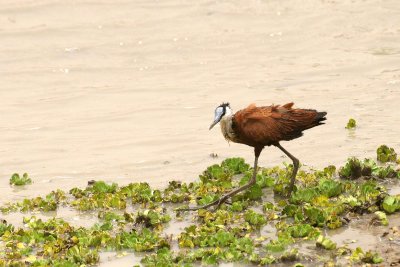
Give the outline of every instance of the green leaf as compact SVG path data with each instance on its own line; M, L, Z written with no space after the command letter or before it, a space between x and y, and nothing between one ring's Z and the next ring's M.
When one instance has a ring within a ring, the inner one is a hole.
M271 252L281 252L285 250L286 246L286 244L279 241L274 240L272 241L266 245L266 250L267 250Z
M393 213L397 210L400 209L400 200L393 196L386 196L382 204L382 208L385 209L383 210L389 213Z
M245 193L245 197L251 200L256 200L261 198L263 194L262 190L260 186L261 185L255 184L249 188Z
M381 146L377 148L377 160L383 163L388 162L396 162L397 156L397 155L393 148L391 148L386 145L381 145Z
M11 177L9 182L10 182L11 185L21 186L22 185L30 184L32 183L32 179L30 177L29 178L27 173L24 173L22 177L20 177L18 173L14 173Z
M364 254L363 250L359 247L357 247L352 253L350 257L350 260L354 262L360 261L363 258Z
M294 203L311 202L314 198L320 194L318 188L304 188L298 190L294 193L292 194L291 201Z
M235 236L231 233L227 231L223 230L219 230L213 237L213 238L215 241L215 245L222 247L228 246L229 245L234 242L235 238Z
M221 167L226 168L233 172L235 174L240 174L244 173L250 169L250 165L246 163L245 162L243 158L228 158L221 163Z
M254 226L259 227L267 222L267 221L264 215L262 214L257 213L252 210L247 210L244 216L245 221L249 223L249 224Z
M323 179L319 181L319 183L318 187L321 193L321 194L325 195L330 198L330 197L334 197L337 196L342 193L342 187L340 182L335 181L331 179Z
M237 212L243 211L244 207L241 201L237 201L233 202L231 206L231 210Z
M369 251L365 253L361 259L362 262L367 263L378 264L383 262L383 258L379 256L379 254L375 252Z
M308 221L313 225L322 227L323 226L326 224L327 220L324 210L312 206L308 206L304 208L304 212L307 217Z
M362 174L362 168L360 160L354 157L350 158L349 158L344 166L339 169L339 173L340 177L345 178L350 178L354 179L359 178Z
M379 178L383 179L386 178L393 178L397 177L397 173L393 168L392 166L388 165L389 166L378 167L373 171L373 175L378 177Z
M297 225L293 225L289 227L288 227L287 231L289 232L292 237L296 238L305 237L315 233L316 229L310 225L308 224L299 224Z
M327 250L332 250L336 248L336 243L335 243L329 239L321 235L317 238L316 246L319 247L323 248Z
M235 171L228 168L225 168L217 164L216 164L209 167L199 176L200 180L204 183L227 182L230 182Z
M202 196L202 197L198 202L199 205L205 205L210 203L216 200L217 198L218 200L218 196L217 196L213 194L210 194L206 195Z
M109 185L103 181L96 181L92 186L92 191L96 193L115 193L115 192L117 188L117 184L115 183L111 183L113 184Z
M350 118L345 128L348 129L352 129L356 128L356 123L355 119L351 118Z
M376 211L375 213L374 211L375 218L379 221L381 225L387 226L389 223L389 222L385 213L381 211Z

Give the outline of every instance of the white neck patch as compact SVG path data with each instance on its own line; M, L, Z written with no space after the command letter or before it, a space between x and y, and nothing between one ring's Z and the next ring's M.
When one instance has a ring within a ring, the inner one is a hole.
M232 111L229 106L226 106L225 115L225 116L229 116L232 115Z

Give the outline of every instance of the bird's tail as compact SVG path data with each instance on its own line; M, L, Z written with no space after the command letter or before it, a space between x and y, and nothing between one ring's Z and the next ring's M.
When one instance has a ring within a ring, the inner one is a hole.
M324 122L326 119L327 112L317 112L317 114L315 118L315 122L317 126L318 125L324 124L323 120Z

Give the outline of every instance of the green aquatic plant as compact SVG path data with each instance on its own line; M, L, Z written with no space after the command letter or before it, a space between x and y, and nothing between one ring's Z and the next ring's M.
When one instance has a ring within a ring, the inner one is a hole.
M286 223L282 223L282 226L277 225L277 228L283 228L283 232L278 229L277 234L278 238L274 240L270 240L265 246L265 249L267 252L271 252L275 253L284 252L288 245L292 244L296 241L295 240L289 231L287 231L287 227Z
M143 228L142 230L138 230L134 229L129 232L122 232L117 234L115 238L115 247L118 249L132 249L137 252L148 251L152 251L158 248L166 247L170 247L169 241L165 238L160 237L158 233L151 230L147 228Z
M266 224L267 220L266 221L265 215L258 213L250 209L251 210L247 210L244 215L244 220L250 224L251 225L256 227L260 227L265 224Z
M367 251L363 256L361 260L363 261L361 262L367 263L378 264L383 262L383 258L377 253L372 251Z
M88 186L87 190L94 193L115 193L117 190L118 186L116 183L108 184L103 181L97 181L95 182L89 186Z
M375 212L374 213L375 217L372 219L372 223L378 222L375 224L386 226L390 223L389 222L385 213L381 211L377 211Z
M383 258L379 256L379 254L375 252L371 251L364 252L360 247L357 247L352 253L350 257L350 260L353 262L362 262L367 263L378 264L383 262Z
M192 183L188 185L185 183L180 182L176 181L170 181L168 186L159 196L158 192L154 194L157 195L157 202L162 202L181 203L185 201L189 201L190 200L192 196L190 191L193 186L193 183Z
M317 240L316 242L316 246L327 250L331 250L336 249L336 243L335 243L331 240L329 238L325 237L322 235L320 235Z
M348 129L352 129L356 128L357 124L356 126L356 120L352 118L350 118L345 128Z
M344 166L339 169L339 173L340 177L345 178L349 178L356 179L362 176L362 168L361 161L358 159L354 157L351 158L349 158Z
M136 224L142 224L146 227L148 228L159 227L163 224L168 222L172 219L171 218L168 214L163 214L163 212L151 210L145 209L147 210L140 211L137 213L135 221Z
M374 160L370 159L366 159L362 160L362 161L354 157L348 159L345 165L339 169L339 174L341 178L345 178L356 179L362 176L370 176L382 179L389 178L393 178L400 177L400 171L398 170L396 171L391 165L379 166Z
M83 190L75 187L68 192L76 198L70 203L79 210L86 211L97 209L119 209L121 210L126 208L127 202L142 204L148 204L152 205L163 202L164 198L160 190L154 190L146 183L133 183L120 187L116 183L108 184L102 181L98 181ZM171 202L170 196L165 197L165 202ZM166 191L166 195L171 191ZM183 198L182 201L186 199L187 198Z
M245 162L243 158L228 158L221 163L221 167L224 168L225 168L233 172L233 174L241 174L246 172L250 170L250 165Z
M0 237L1 237L7 232L9 233L13 231L14 230L14 226L10 224L6 223L8 222L4 220L0 222Z
M228 189L232 187L232 179L233 175L242 174L250 170L250 166L245 162L243 158L229 158L225 160L220 164L215 164L207 168L199 177L204 184L209 183L213 183L214 185L218 185Z
M282 262L293 262L297 260L299 260L299 253L297 248L293 248L292 250L286 251L280 256L279 261Z
M385 212L389 213L393 213L398 210L400 210L400 197L399 195L397 196L386 196L383 201L382 203L382 207Z
M110 211L99 211L98 214L98 218L103 220L107 222L110 221L125 221L125 216L121 214L118 214L114 212Z
M219 183L224 185L227 187L231 187L231 179L234 173L233 171L227 168L224 168L217 164L216 164L207 168L200 177L200 180L204 183L208 183L210 182L215 183Z
M389 178L395 178L399 177L399 174L400 172L395 170L394 169L392 166L388 165L388 166L381 167L377 168L377 170L372 174L375 176L382 179Z
M141 263L145 266L163 266L167 267L178 266L179 260L176 263L176 258L173 252L168 248L165 247L160 249L155 253L147 255L141 260Z
M30 218L24 218L25 228L11 229L3 234L2 240L8 244L16 244L7 247L8 262L11 266L12 261L18 258L22 259L26 258L35 266L37 256L41 254L48 262L63 261L77 265L84 264L93 265L99 261L97 250L90 249L83 245L79 245L77 239L69 238L74 233L74 228L64 221L60 219L52 219L46 222L31 216ZM31 254L36 251L36 256Z
M339 181L337 181L330 179L321 179L319 182L318 188L321 194L328 197L328 198L335 197L341 194L343 190L342 185Z
M363 176L372 176L372 175L376 176L379 171L380 168L376 162L372 159L369 159L367 158L363 160L361 164L362 165L362 169L361 172Z
M67 250L66 255L66 260L69 262L79 265L92 265L98 263L100 259L99 257L98 250L94 249L90 249L86 247L83 247L79 245L75 245Z
M215 264L221 261L243 261L249 259L255 260L259 258L254 253L256 244L253 240L247 237L239 237L242 231L239 229L235 230L235 229L226 230L220 225L212 225L199 227L195 225L190 226L185 228L184 232L180 234L178 239L180 248L200 248L193 251L194 255L204 263L209 264ZM192 258L193 254L189 253L184 259L185 260Z
M317 187L313 187L311 188L303 188L299 189L294 193L293 193L291 197L291 201L298 204L304 202L311 202L315 197L319 196L320 193L318 188Z
M18 173L14 173L11 177L9 182L11 185L15 185L18 186L30 184L32 183L32 179L29 177L27 173L24 173L21 177Z
M319 170L301 169L297 176L297 189L289 199L282 196L287 192L288 176L294 166L288 165L258 169L255 185L215 210L200 209L196 212L172 212L179 205L206 204L235 187L247 183L252 171L249 165L241 158L232 158L209 167L201 174L199 180L188 183L171 180L163 190L155 189L146 183L131 183L123 186L102 181L91 182L86 188L73 188L67 193L58 189L45 196L9 203L2 207L3 212L36 212L54 211L61 207L81 212L98 220L88 227L76 227L59 218L51 218L46 221L33 216L24 218L22 227L16 227L4 221L0 223L0 235L1 239L0 266L65 266L94 265L99 262L99 256L102 251L144 252L141 263L145 266L176 266L215 265L225 262L237 262L244 265L269 265L275 263L293 265L297 261L308 262L298 249L305 240L314 240L317 247L328 250L342 262L349 256L353 262L379 263L379 256L373 252L364 252L343 247L335 248L336 244L322 234L328 229L336 229L345 225L347 216L361 216L365 213L373 214L371 225L387 225L387 215L400 211L400 197L389 195L386 188L387 180L399 175L399 171L389 164L381 165L370 159L360 160L352 157L338 173L342 178L365 178L361 179L339 179L334 165ZM175 222L183 222L186 227L173 234L167 234ZM335 258L319 258L322 263L332 264ZM275 192L274 199L269 195Z
M53 211L57 209L57 207L66 201L66 195L64 191L59 190L53 191L44 197L37 197L30 199L23 199L22 201L15 203L8 203L1 207L0 210L4 213L15 211L27 212L28 211Z
M396 162L397 158L397 154L394 150L394 149L389 147L386 145L382 145L377 148L377 160L383 163L390 162Z
M313 227L309 224L297 224L288 227L287 230L290 234L292 237L297 238L306 238L304 237L310 238L314 238L320 235L320 231Z

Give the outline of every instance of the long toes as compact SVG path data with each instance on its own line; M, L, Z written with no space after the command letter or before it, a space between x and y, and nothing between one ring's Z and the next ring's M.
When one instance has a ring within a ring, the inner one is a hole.
M225 200L225 204L230 205L232 205L232 201L227 200L226 202Z

